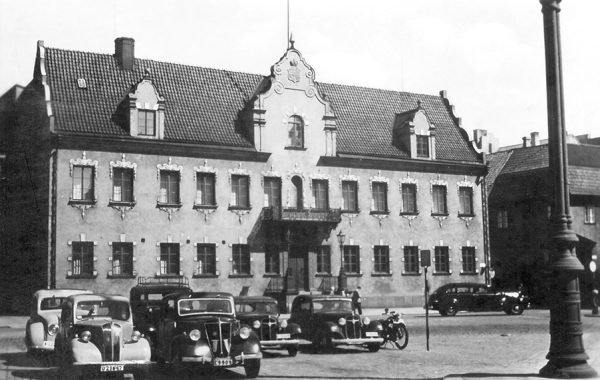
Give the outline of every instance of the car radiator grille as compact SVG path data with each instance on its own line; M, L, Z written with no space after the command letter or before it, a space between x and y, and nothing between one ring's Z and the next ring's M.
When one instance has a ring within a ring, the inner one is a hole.
M277 319L273 317L269 317L261 320L261 325L259 333L260 340L272 340L276 339L277 329L278 331L278 326Z
M228 357L231 346L232 334L232 323L227 321L223 321L219 319L217 322L209 322L205 324L205 333L212 352L215 357Z
M357 316L353 316L349 318L348 318L346 323L344 332L345 332L346 337L350 339L361 338L361 325L360 318Z
M112 323L107 323L102 326L103 348L103 357L105 361L120 361L120 345L122 337L122 326L111 322Z

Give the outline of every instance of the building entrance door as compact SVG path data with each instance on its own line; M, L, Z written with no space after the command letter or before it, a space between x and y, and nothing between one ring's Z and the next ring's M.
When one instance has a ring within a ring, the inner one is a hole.
M308 246L291 245L289 254L288 273L288 291L295 292L303 290L308 290Z

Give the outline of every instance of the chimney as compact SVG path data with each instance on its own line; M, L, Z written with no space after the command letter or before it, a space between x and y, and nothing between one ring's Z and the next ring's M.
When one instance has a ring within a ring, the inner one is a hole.
M539 132L532 132L530 133L531 139L531 146L535 146L539 145Z
M115 57L119 66L124 70L128 70L129 71L133 70L134 64L134 39L126 37L120 37L115 39Z
M526 136L525 136L522 138L523 142L522 146L523 148L526 147L530 146L529 142L530 138Z

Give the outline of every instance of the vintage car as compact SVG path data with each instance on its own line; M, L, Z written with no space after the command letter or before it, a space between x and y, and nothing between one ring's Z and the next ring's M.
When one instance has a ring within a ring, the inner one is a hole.
M79 294L68 297L63 304L56 341L56 357L62 373L67 377L76 376L85 376L95 374L112 374L136 373L145 376L150 364L151 351L148 341L142 337L140 332L134 329L129 301L126 297L111 295L87 294Z
M164 296L161 306L156 355L158 363L170 363L176 375L181 376L187 371L195 370L194 366L210 368L243 366L247 377L253 378L258 376L262 355L259 338L250 327L243 325L236 319L233 296L229 293L215 292L187 292Z
M280 319L279 314L278 303L274 298L263 296L240 296L234 298L236 314L239 321L243 324L250 326L260 339L262 349L287 349L290 356L297 356L299 342L298 338L301 332L300 326L295 323L288 323L287 319Z
M507 314L519 315L523 313L524 309L529 308L529 298L520 291L508 292L496 292L490 287L480 283L451 283L440 286L430 296L428 300L427 307L438 311L443 316L452 316L456 315L458 311L503 311Z
M55 338L58 331L59 318L62 305L67 297L74 294L87 293L91 292L79 289L44 289L34 292L31 304L30 316L26 323L25 339L25 343L28 353L41 352L53 352L55 345Z
M367 347L370 352L377 352L383 340L382 334L383 327L380 321L372 321L367 317L362 318L353 312L351 298L337 295L312 295L304 294L296 297L293 301L289 323L295 323L301 326L301 337L311 341L315 350L324 347L331 347L341 345L353 345Z
M133 314L133 322L136 329L141 332L150 343L152 349L155 350L156 338L156 333L160 311L160 307L163 297L169 294L188 291L191 291L187 278L163 279L139 277L137 285L131 288L130 293L130 302Z

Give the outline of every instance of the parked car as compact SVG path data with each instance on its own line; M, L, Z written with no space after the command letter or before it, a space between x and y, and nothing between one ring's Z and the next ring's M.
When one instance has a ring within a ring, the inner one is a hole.
M128 299L122 296L91 294L80 294L69 296L63 303L59 327L56 339L56 356L62 374L73 376L84 376L98 374L112 374L137 373L143 376L149 369L151 351L148 341L142 337L140 331L134 330L130 306Z
M372 353L378 351L383 340L382 336L383 328L380 321L372 321L367 317L362 318L353 312L351 298L342 296L326 295L299 295L293 301L289 323L297 323L301 328L301 337L311 341L315 349L344 345L366 346Z
M507 314L519 315L523 313L524 309L529 308L529 297L525 295L520 291L508 292L494 292L491 287L478 283L450 283L441 286L430 295L427 306L432 309L438 310L441 315L446 316L454 316L459 311L503 311Z
M278 303L274 298L263 296L242 296L234 298L236 314L237 318L241 323L251 327L260 339L261 349L267 349L272 348L287 349L290 356L297 356L299 342L298 338L301 332L300 326L295 323L289 323L286 318L280 320L279 315Z
M243 366L247 377L258 377L262 355L259 338L249 326L243 325L236 319L233 296L229 293L215 292L186 292L188 293L171 294L164 297L161 306L156 355L159 363L170 363L176 375L181 376L185 370L192 370L195 365L206 366L210 368Z
M43 289L35 292L31 301L30 316L26 323L25 336L25 343L28 353L39 352L54 352L56 334L59 328L59 318L61 311L62 305L68 296L81 293L92 293L88 291L77 289Z
M133 314L133 322L136 329L141 332L150 343L152 349L155 350L156 338L156 334L160 312L160 307L163 297L169 294L181 292L191 291L187 278L166 279L162 279L139 277L137 285L131 288L130 293L130 301Z

